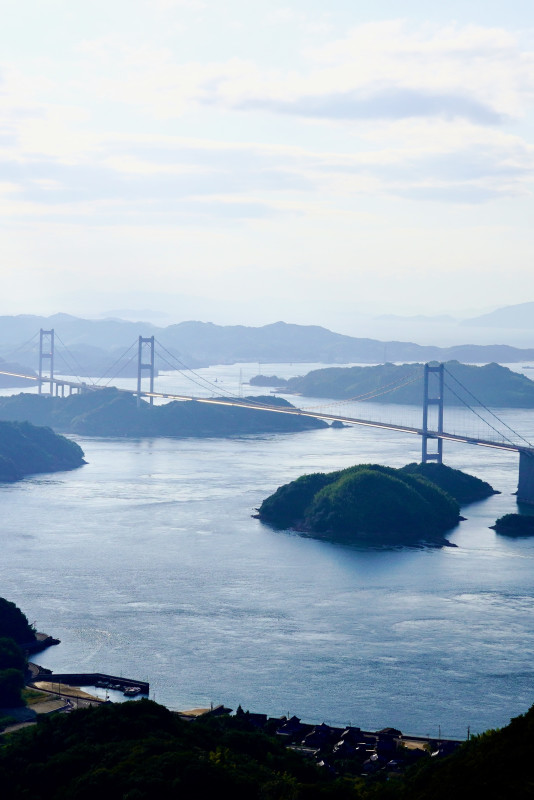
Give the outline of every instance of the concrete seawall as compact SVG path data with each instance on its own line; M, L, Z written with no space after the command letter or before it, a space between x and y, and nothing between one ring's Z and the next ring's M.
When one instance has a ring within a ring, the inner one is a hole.
M122 690L131 687L139 687L141 694L149 695L149 683L145 681L140 681L132 679L100 673L52 673L43 671L32 676L32 682L45 681L55 684L64 684L70 686L101 686L105 684L112 685Z

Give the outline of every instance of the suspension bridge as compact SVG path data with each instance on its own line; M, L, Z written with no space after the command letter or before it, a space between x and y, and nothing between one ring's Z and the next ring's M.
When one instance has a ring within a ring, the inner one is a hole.
M55 331L41 329L39 333L39 370L37 375L0 370L0 374L30 381L37 385L40 395L47 386L46 394L63 397L67 394L97 391L108 387L134 359L137 363L137 385L135 389L120 388L119 391L136 396L139 407L144 397L151 405L156 400L181 401L250 408L287 415L305 416L346 425L371 427L419 436L422 443L422 462L443 462L443 441L450 441L519 453L519 475L517 497L519 502L534 504L534 446L476 398L472 393L447 371L444 364L425 364L423 369L422 424L418 427L355 417L306 408L285 407L236 396L187 367L178 357L152 337L139 337L98 381L91 379L84 380L78 375L76 381L55 375L56 339ZM445 386L476 416L483 419L475 404L491 416L492 423L484 420L494 433L494 438L465 435L446 431L444 427L444 396ZM170 369L186 374L192 383L212 392L212 397L155 391L155 344L159 345L158 358ZM396 390L414 381L405 379L383 388L380 392L372 392L350 399L354 401L365 401ZM446 382L446 374L470 395L472 404L461 398L453 386ZM115 373L103 384L99 382L115 368ZM76 375L78 368L71 361L69 371ZM145 377L149 384L148 389L142 387ZM501 432L495 425L502 425Z

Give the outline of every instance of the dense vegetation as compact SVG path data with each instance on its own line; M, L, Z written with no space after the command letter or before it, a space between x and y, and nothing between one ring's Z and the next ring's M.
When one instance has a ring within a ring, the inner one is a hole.
M489 483L462 471L434 462L425 463L411 463L402 468L403 472L424 477L439 487L450 495L461 505L481 500L497 493Z
M53 432L49 427L38 427L27 422L10 422L2 421L0 425L0 481L14 481L31 474L72 469L80 466L84 463L82 450L77 444Z
M534 710L513 720L505 728L475 737L446 758L422 758L404 775L388 779L388 771L383 769L368 778L351 777L351 770L344 770L344 777L284 747L280 739L254 730L245 713L235 717L210 718L188 723L150 700L113 705L103 705L41 720L37 725L9 737L0 749L0 783L4 800L30 797L34 800L92 800L97 796L147 800L186 797L231 797L235 800L316 800L327 798L334 800L469 800L482 797L492 800L526 800L534 795L531 754L534 746Z
M491 526L497 533L514 537L523 537L534 536L534 516L510 513L503 516L496 520L495 524Z
M306 475L281 487L263 502L259 510L259 519L281 527L290 527L324 537L340 539L350 542L378 543L382 542L409 543L424 540L442 540L441 535L459 522L459 504L455 499L421 475L368 463L327 474L321 473Z
M0 419L15 420L26 419L37 425L47 425L60 431L84 435L109 436L155 436L204 437L238 435L256 433L289 432L328 427L325 422L304 416L283 414L258 409L196 402L172 402L159 406L151 406L144 401L138 409L136 397L113 388L108 388L63 398L29 394L22 394L0 398ZM290 408L291 404L281 398L257 397L249 398L252 402Z
M35 630L29 623L25 614L12 602L0 597L0 637L9 637L19 644L25 644L35 640Z
M67 799L92 800L96 797L143 799L230 797L234 800L253 800L257 798L340 798L356 797L353 791L298 755L285 749L280 742L261 733L253 733L243 719L208 720L186 723L163 707L147 700L115 705L103 705L48 719L10 739L0 755L0 783L4 800L27 797L37 800Z
M410 364L396 365L390 363L367 367L335 367L312 371L305 376L292 378L286 384L288 391L312 397L324 397L338 399L360 398L364 401L421 405L423 393L422 378L424 364ZM450 361L445 364L446 370L444 399L445 405L461 405L462 399L473 405L473 399L456 383L455 377L476 397L486 405L497 407L534 408L534 382L528 378L496 363L476 366ZM386 390L397 384L406 384L393 391Z
M22 611L14 603L0 597L0 708L12 708L23 704L21 692L24 686L24 675L26 668L26 658L20 645L25 645L35 641L35 632Z
M534 796L534 779L532 771L532 754L534 747L534 706L527 713L513 719L509 725L500 730L487 732L466 743L453 755L441 761L432 761L424 763L391 793L385 791L384 798L409 800L471 800L482 798L489 800L529 800Z

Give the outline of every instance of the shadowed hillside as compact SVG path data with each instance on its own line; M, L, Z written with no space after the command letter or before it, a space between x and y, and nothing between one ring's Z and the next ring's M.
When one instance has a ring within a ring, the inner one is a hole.
M13 420L27 420L39 425L47 425L59 431L83 435L106 436L164 436L197 437L241 435L246 434L292 432L328 427L326 422L303 416L282 414L271 411L225 405L209 404L194 401L182 402L172 402L159 406L151 406L143 400L138 409L136 397L113 388L108 388L62 398L31 394L22 394L0 398L0 419ZM291 404L280 398L258 397L250 399L255 402L290 408Z
M38 427L26 421L22 422L11 422L1 421L0 426L0 481L5 482L15 481L31 474L61 471L73 469L80 466L84 463L82 449L75 443L55 433L47 427Z

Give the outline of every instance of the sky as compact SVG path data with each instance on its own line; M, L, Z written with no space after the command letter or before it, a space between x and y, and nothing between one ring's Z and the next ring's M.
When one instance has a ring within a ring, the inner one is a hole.
M224 324L264 324L279 320L324 326L354 334L358 318L383 314L468 316L502 306L534 300L534 7L531 0L450 0L446 3L388 0L289 0L105 0L0 0L0 236L1 314L66 312L85 316L127 310L167 322L196 319Z

